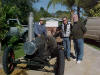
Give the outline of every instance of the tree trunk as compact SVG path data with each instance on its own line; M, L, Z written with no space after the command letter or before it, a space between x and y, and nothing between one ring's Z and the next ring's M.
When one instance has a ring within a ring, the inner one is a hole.
M80 20L80 8L81 7L77 6L77 11L78 17Z
M1 52L1 40L0 42L0 54Z

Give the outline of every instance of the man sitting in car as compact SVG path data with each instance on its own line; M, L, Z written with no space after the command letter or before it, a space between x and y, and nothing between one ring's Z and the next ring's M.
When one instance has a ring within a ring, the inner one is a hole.
M44 23L44 19L42 18L41 17L39 23L37 23L34 25L34 29L35 37L40 37L42 35L47 36L47 33L46 28Z

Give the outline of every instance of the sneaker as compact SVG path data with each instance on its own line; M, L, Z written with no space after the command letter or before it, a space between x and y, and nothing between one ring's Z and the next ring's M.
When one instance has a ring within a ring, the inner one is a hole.
M82 62L79 60L78 59L77 64L80 64Z
M77 61L75 57L73 60L73 61Z
M71 59L69 58L66 59L69 61L71 61Z

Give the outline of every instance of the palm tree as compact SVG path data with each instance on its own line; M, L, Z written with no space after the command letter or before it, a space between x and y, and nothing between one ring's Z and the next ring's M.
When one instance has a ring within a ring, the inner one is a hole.
M86 11L84 12L88 12L89 10L90 9L96 5L99 0L50 0L49 5L48 3L48 8L53 4L54 7L57 3L59 3L66 6L67 7L69 8L66 8L70 10L74 7L73 6L77 7L77 12L79 19L80 17L80 8L82 8Z
M62 0L50 0L48 4L47 9L52 5L53 5L53 9L55 10L55 5L62 2Z
M59 4L63 5L67 7L66 9L70 11L71 10L72 10L74 3L75 5L75 0L50 0L50 2L48 4L47 10L52 4L55 9L55 5L58 3L61 3ZM71 18L71 14L70 12L70 16Z
M73 0L50 0L48 4L47 9L48 9L52 4L54 8L56 4L61 3L59 4L64 5L70 9L72 9L72 5L73 6L75 1Z
M79 3L80 5L80 0L75 0L75 1L74 5L75 4L77 8L77 12L79 19L80 17L80 7Z
M71 11L74 5L75 6L77 7L77 12L79 19L80 17L80 7L79 3L80 5L80 0L63 0L63 5L67 6Z
M48 9L52 4L54 8L55 6L55 5L62 2L62 0L50 0L48 4L47 9Z

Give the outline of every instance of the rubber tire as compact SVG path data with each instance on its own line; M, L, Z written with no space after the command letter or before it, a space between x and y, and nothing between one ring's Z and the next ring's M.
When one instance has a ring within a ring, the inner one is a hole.
M17 64L12 63L13 67L13 69L11 71L8 66L8 60L9 62L8 58L9 59L8 57L9 53L13 52L14 55L13 49L10 47L9 47L5 49L3 56L3 66L4 72L8 75L12 73L13 72L16 65Z
M56 66L55 75L64 75L65 62L64 57L64 51L63 50L59 50L57 59Z

